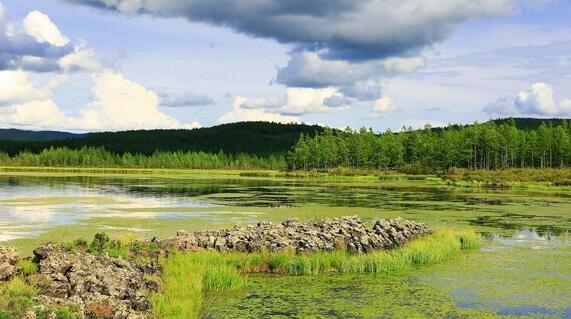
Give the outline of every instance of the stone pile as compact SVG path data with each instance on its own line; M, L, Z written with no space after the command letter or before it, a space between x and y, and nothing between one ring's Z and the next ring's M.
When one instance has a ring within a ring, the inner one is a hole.
M145 290L157 290L157 283L145 279L143 271L131 263L119 258L112 258L105 255L95 255L83 252L67 252L60 245L48 244L34 250L34 260L38 265L38 273L29 278L43 292L42 301L53 304L68 305L72 304L78 305L86 318L129 319L150 318L149 303L144 294Z
M7 281L11 279L18 273L18 269L16 265L19 259L19 256L17 250L11 247L6 247L0 246L0 281Z
M162 249L167 251L173 248L184 251L203 249L209 249L221 251L254 252L265 250L273 252L291 248L297 252L331 251L343 246L350 252L357 253L364 253L374 250L395 248L416 237L431 232L425 225L399 218L391 220L377 220L372 228L368 228L361 219L355 216L330 219L313 220L303 224L295 219L289 219L280 224L273 224L269 222L260 222L255 225L241 226L237 225L230 229L205 231L188 234L183 231L176 232L178 236L161 241L157 241Z

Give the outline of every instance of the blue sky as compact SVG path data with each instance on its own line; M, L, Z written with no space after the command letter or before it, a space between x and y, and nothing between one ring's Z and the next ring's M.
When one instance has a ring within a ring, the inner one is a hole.
M144 128L189 128L245 120L295 121L341 127L371 127L378 131L406 126L421 127L425 124L467 123L505 116L571 117L571 1L529 0L468 0L432 1L338 0L325 1L233 0L204 1L198 0L0 0L0 127L81 131L96 131Z

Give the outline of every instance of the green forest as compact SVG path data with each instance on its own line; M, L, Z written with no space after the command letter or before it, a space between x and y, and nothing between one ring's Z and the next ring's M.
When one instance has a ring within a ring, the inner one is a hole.
M285 157L281 155L260 156L253 154L227 154L223 152L214 153L198 152L166 152L158 151L150 155L125 153L121 154L111 152L101 147L83 147L79 149L70 149L66 147L58 148L51 147L38 153L24 151L12 156L0 152L0 166L52 167L77 167L118 168L161 168L184 169L283 169L286 164Z
M297 142L301 134L312 136L317 132L323 131L322 127L316 125L294 124L285 124L265 122L239 122L189 130L178 129L162 130L138 130L114 132L91 133L69 137L64 139L46 140L47 138L64 134L63 132L44 132L38 136L39 132L21 131L17 134L9 131L0 135L0 151L7 153L12 156L25 151L37 153L50 148L59 148L80 149L85 147L104 148L113 153L121 154L125 153L151 155L157 152L194 152L217 153L221 151L230 154L246 153L261 156L268 156L278 154L285 155ZM35 137L35 141L27 140L31 135Z
M340 167L386 169L400 169L407 168L412 171L429 171L442 170L454 167L481 170L530 167L535 168L548 168L569 166L571 162L571 127L569 121L549 122L518 128L514 119L503 121L491 121L486 123L463 126L452 126L442 129L427 126L421 130L404 129L398 133L388 131L379 135L370 130L363 129L356 131L349 128L344 131L327 129L313 137L303 135L288 156L288 167L292 169L327 169Z
M145 131L149 141L130 140L138 131L91 134L87 137L56 141L40 142L3 141L0 145L0 166L75 167L166 168L195 169L263 169L324 170L338 168L394 170L415 174L440 172L452 168L465 168L475 170L489 170L509 168L554 168L571 166L571 124L569 120L505 119L463 126L453 125L446 128L433 128L428 126L420 130L404 128L398 133L388 131L378 135L370 129L353 130L349 128L342 130L303 125L255 122L234 124L195 131ZM249 152L254 147L258 152ZM196 139L201 143L193 144Z

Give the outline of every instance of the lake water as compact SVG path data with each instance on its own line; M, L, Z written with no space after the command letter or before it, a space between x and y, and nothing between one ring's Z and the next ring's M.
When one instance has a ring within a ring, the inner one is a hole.
M520 192L461 190L429 185L421 181L365 183L306 182L295 180L240 178L166 178L36 177L0 176L0 241L21 247L60 237L64 240L98 231L146 237L173 234L175 229L184 228L190 231L235 223L250 223L261 219L275 221L292 216L304 218L358 214L368 221L375 218L400 216L426 222L433 227L472 227L482 233L484 244L481 250L444 264L420 268L391 276L368 275L326 275L310 277L254 276L249 278L246 287L237 291L209 294L204 311L204 318L327 318L494 317L571 318L571 198L568 193L540 192Z

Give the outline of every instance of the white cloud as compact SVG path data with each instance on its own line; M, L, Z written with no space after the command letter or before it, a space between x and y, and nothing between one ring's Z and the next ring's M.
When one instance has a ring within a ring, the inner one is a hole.
M387 113L399 111L398 110L394 103L394 100L390 97L385 96L375 101L375 102L372 108L372 113Z
M0 71L0 106L4 104L10 104L37 99L43 99L49 97L51 94L49 88L57 84L54 83L44 88L39 88L31 82L27 72L21 71Z
M200 126L197 122L186 125L181 124L178 120L159 111L158 106L158 95L137 83L126 79L120 74L110 70L106 70L94 77L95 86L92 91L96 99L88 105L79 122L79 127L85 130L99 130L103 129L112 130L143 129L166 128L192 128Z
M2 116L0 114L0 122L3 122L4 124L38 128L57 128L67 124L68 120L58 107L52 100L47 99L45 100L34 100L21 104L12 107L11 112Z
M77 116L63 113L55 102L49 98L51 93L49 89L55 87L61 82L61 78L55 77L46 86L46 91L37 90L33 97L28 93L33 92L34 87L28 86L25 81L21 81L20 95L11 96L12 101L23 100L21 104L13 104L0 114L0 126L11 126L15 125L29 128L60 129L90 131L142 129L171 128L194 128L202 126L197 122L186 124L182 123L176 119L161 112L158 108L158 95L137 83L126 79L120 74L109 69L93 76L94 85L92 92L95 98ZM22 79L27 79L24 72L16 77Z
M484 112L488 114L513 115L521 114L525 115L554 116L571 115L571 99L564 99L558 102L555 99L553 87L543 82L539 82L532 85L529 91L521 91L515 96L506 96L498 98L495 102L489 104L484 108Z
M63 70L69 71L73 71L80 70L89 71L93 72L101 69L102 66L100 62L96 60L94 51L85 47L84 45L80 45L75 48L73 52L59 59L58 64Z
M316 89L308 88L288 88L286 95L287 102L283 107L279 109L279 112L285 114L299 115L311 113L324 113L333 112L345 109L349 107L349 105L337 105L333 107L326 105L327 100L333 97L342 97L335 88Z
M237 97L234 102L234 110L223 115L220 119L224 122L228 122L233 118L255 117L262 118L270 118L274 121L281 122L289 122L298 120L297 116L312 113L328 113L348 109L351 105L351 101L333 88L314 89L310 88L287 88L285 99L281 100L273 97L248 99L244 97Z
M373 100L379 98L383 81L398 75L411 73L425 66L425 60L421 57L396 57L353 63L345 61L323 59L315 52L292 53L290 60L286 66L278 70L277 81L291 87L324 88L330 87L335 88L347 96L363 100Z
M26 32L33 37L40 43L46 42L52 45L60 47L69 44L69 39L65 37L47 15L41 12L37 11L31 11L23 20L23 25Z
M252 109L244 108L243 105L247 103L248 99L244 97L236 97L234 102L232 111L224 114L216 120L220 123L226 123L246 121L267 121L283 123L299 122L299 118L292 116L283 115L275 113L271 113L264 109Z

